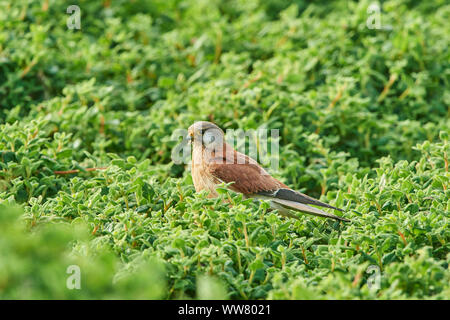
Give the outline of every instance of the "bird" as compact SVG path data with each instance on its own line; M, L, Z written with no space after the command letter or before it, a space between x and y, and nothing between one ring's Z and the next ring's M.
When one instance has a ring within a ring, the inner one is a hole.
M262 200L268 200L272 209L277 209L281 215L298 219L300 218L291 211L300 212L346 222L351 222L347 219L324 211L313 206L331 209L343 212L343 210L320 201L307 195L292 189L269 174L257 161L246 155L237 151L225 141L224 131L214 123L206 121L197 121L188 128L188 139L192 145L191 171L194 187L197 193L203 190L208 190L208 197L213 198L218 197L217 188L226 183L232 191L242 193L245 198L252 198Z

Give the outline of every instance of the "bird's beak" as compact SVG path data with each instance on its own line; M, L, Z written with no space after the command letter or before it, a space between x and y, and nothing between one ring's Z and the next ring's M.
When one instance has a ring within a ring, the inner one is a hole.
M192 143L194 135L194 133L192 129L190 127L188 130L188 134L186 138L189 142L190 143Z

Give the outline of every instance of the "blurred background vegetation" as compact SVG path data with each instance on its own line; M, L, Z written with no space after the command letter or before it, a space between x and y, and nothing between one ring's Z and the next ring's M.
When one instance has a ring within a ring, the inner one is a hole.
M68 2L55 0L0 1L0 204L0 298L271 298L286 299L315 298L449 298L448 246L449 180L448 167L450 114L449 67L449 4L443 0L423 1L403 0L379 1L381 29L367 28L369 1L261 1L253 0L141 1L70 1L81 9L81 30L68 30ZM194 194L188 167L171 161L171 152L179 142L171 137L175 129L186 128L196 120L210 120L227 129L280 129L280 169L273 173L286 184L336 205L356 209L363 214L346 213L353 223L343 226L316 218L302 216L299 221L288 221L267 212L267 207L224 193L233 200L233 208ZM66 289L67 265L79 265L82 272L82 290ZM382 274L380 291L371 291L367 286L367 266L376 265Z

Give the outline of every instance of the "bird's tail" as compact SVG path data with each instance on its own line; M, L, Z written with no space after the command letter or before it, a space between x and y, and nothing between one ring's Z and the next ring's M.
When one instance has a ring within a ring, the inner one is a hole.
M288 200L272 198L271 201L277 204L282 208L287 209L303 212L309 214L315 215L316 216L329 218L341 221L350 222L350 220L344 218L336 215L325 212L317 208L300 203ZM284 212L287 216L296 217L292 213ZM274 207L280 210L280 207Z

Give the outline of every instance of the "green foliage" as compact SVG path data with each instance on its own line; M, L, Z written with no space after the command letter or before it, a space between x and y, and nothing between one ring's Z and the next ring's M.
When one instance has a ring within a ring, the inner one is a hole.
M161 266L144 255L119 269L120 265L118 258L101 241L90 239L85 226L74 221L70 224L64 223L42 224L31 231L25 229L24 223L18 220L19 214L17 208L10 208L0 205L0 230L2 237L0 244L0 252L1 256L0 265L0 298L5 299L136 299L160 298L164 295L165 283ZM80 289L70 289L66 284L72 274L70 270L71 265L79 267L80 273Z
M386 1L382 3L381 30L366 28L368 1L217 1L74 1L81 9L81 30L67 30L65 2L43 1L3 1L0 9L0 298L31 298L88 299L92 298L305 299L390 299L407 298L450 299L449 246L449 176L448 169L450 113L448 33L450 7L443 1ZM225 129L280 129L280 169L273 173L286 184L347 210L344 216L353 222L344 224L303 215L296 222L269 211L267 206L221 188L219 200L195 193L187 166L172 163L170 154L178 142L171 137L175 129L186 128L195 121L210 119ZM68 265L80 265L82 290L69 290L66 285ZM379 271L379 290L370 289L372 265Z

